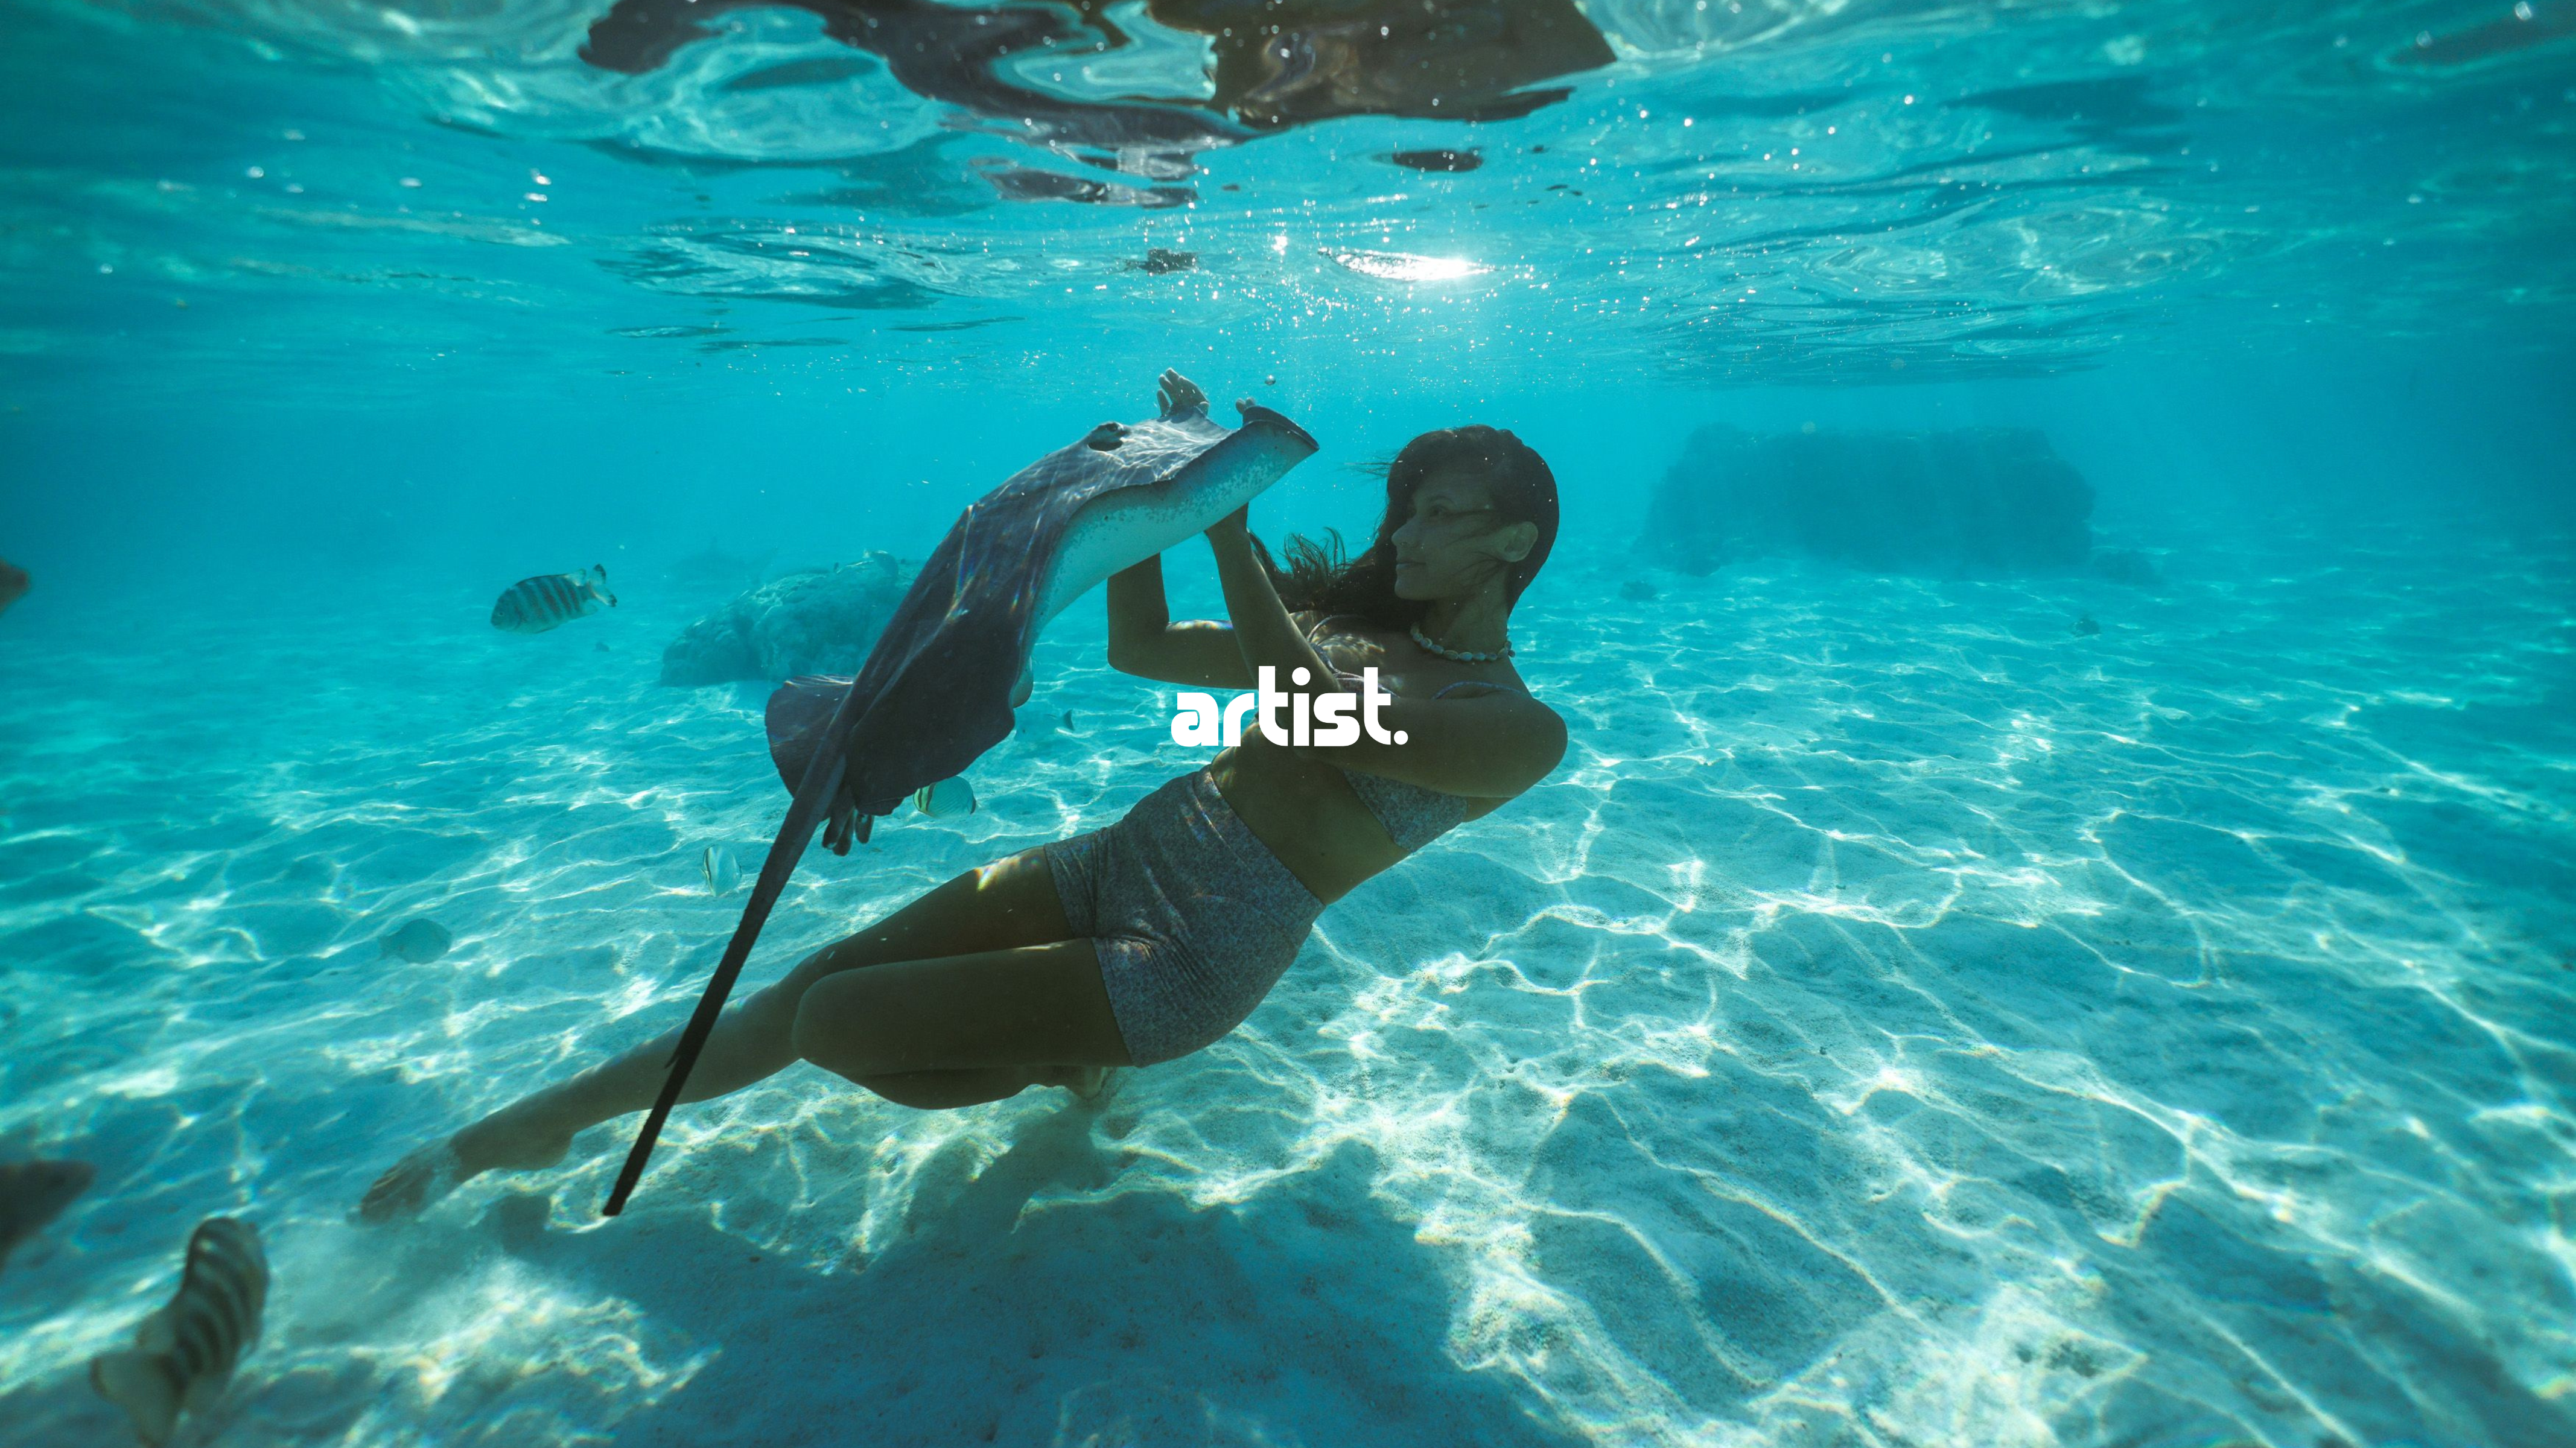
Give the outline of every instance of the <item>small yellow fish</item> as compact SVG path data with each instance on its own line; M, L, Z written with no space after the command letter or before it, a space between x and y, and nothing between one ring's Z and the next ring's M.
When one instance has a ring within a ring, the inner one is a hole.
M916 809L926 817L937 818L967 815L975 811L977 803L970 785L961 777L951 777L936 782L915 792L911 798Z
M157 1448L169 1441L183 1412L201 1409L219 1397L240 1359L258 1339L270 1274L256 1230L240 1220L218 1217L202 1222L190 1237L181 1284L169 1303L143 1320L131 1349L109 1352L91 1360L91 1379L98 1393L126 1410L142 1443Z

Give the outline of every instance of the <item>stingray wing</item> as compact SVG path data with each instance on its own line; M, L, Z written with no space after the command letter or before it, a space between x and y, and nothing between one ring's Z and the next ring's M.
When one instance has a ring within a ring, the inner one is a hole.
M816 750L840 728L846 773L830 811L825 843L839 853L868 833L868 823L926 785L961 773L1011 731L1011 691L1043 621L1037 614L1052 564L1074 519L1105 494L1168 480L1241 434L1196 415L1096 430L1090 438L1043 456L969 507L923 567L843 698L827 704L836 681L812 678L791 681L773 697L768 717L774 758L793 789ZM1247 425L1300 429L1277 414L1256 408L1246 412Z

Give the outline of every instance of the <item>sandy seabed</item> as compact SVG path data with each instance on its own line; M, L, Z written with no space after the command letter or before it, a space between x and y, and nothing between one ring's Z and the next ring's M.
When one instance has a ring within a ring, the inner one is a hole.
M0 1275L0 1411L11 1447L119 1441L82 1368L168 1293L189 1226L231 1212L263 1229L277 1276L265 1340L206 1424L230 1444L1353 1444L2566 1445L2576 1416L2576 544L2209 538L2174 547L2155 591L2071 578L1952 584L1759 563L1621 598L1616 556L1563 557L1515 624L1528 678L1573 726L1566 765L1539 789L1336 904L1279 990L1215 1049L1137 1074L1102 1108L1048 1089L962 1113L912 1113L807 1067L676 1118L635 1207L596 1217L632 1122L587 1133L557 1173L485 1176L406 1227L349 1224L364 1185L405 1149L681 1018L740 909L701 884L700 850L723 843L752 870L786 802L761 748L758 689L655 687L658 647L702 600L654 597L532 640L491 632L479 579L189 602L31 596L0 627L0 1151L90 1159L98 1184ZM746 986L957 871L1101 823L1199 758L1167 742L1169 692L1104 669L1096 604L1049 636L1022 729L973 771L985 808L960 820L900 817L848 860L812 854L770 927ZM444 958L409 964L375 942L420 915L455 932Z

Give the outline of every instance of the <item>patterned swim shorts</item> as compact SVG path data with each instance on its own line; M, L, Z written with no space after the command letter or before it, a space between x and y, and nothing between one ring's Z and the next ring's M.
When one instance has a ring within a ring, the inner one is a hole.
M1094 940L1113 1013L1135 1065L1148 1065L1186 1055L1221 1039L1254 1010L1292 963L1324 905L1237 816L1204 769L1160 786L1111 826L1041 848L1074 934Z

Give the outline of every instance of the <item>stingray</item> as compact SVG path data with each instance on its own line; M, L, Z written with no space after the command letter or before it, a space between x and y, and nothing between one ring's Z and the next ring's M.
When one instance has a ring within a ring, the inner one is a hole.
M959 774L1011 731L1014 710L1025 698L1030 652L1045 623L1110 575L1174 547L1240 508L1318 448L1311 436L1283 415L1245 400L1237 404L1243 426L1229 432L1196 407L1135 425L1103 423L1079 441L1040 458L968 508L919 573L854 679L792 679L772 696L766 716L774 758L795 796L758 875L740 922L675 1050L665 1081L602 1211L619 1214L755 940L819 825L835 854L867 839L873 821L925 786Z

